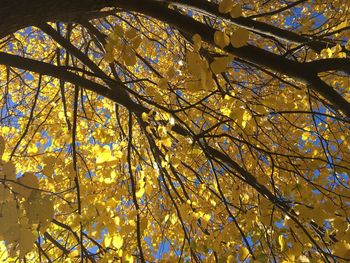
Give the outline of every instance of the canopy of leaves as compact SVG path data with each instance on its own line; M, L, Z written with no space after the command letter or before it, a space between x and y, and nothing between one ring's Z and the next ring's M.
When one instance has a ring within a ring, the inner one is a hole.
M0 160L0 262L239 262L345 262L350 260L349 198L350 145L350 8L347 0L239 0L121 0L117 1L87 0L5 0L0 2Z

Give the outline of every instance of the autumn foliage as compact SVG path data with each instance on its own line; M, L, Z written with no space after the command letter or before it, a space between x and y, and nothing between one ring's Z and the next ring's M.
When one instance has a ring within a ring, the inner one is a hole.
M85 0L5 0L0 3L0 158L0 262L346 262L350 260L350 184L350 8L347 0L242 1L168 0L123 0L115 1Z

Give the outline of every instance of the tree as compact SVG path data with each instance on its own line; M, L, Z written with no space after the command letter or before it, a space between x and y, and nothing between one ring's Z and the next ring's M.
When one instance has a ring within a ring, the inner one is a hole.
M157 261L236 262L344 262L350 259L349 201L350 119L349 6L344 0L316 1L270 1L141 0L59 0L2 0L0 10L0 79L2 98L1 102L0 171L0 236L3 241L0 255L2 262L150 262Z

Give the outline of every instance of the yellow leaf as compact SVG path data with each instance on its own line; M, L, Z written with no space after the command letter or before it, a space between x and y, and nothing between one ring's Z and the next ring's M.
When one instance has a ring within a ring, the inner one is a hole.
M40 192L33 190L29 198L24 203L24 207L26 211L27 219L28 217L29 222L34 224L38 223L43 228L40 230L44 230L52 220L54 215L54 206L52 201L46 196L41 196Z
M225 108L221 108L220 111L221 113L228 117L230 117L232 111L231 110L231 109L224 107Z
M4 233L2 233L2 238L5 242L9 244L14 243L18 241L20 236L20 230L17 224L9 224L9 226L8 230Z
M9 202L2 203L0 206L1 210L0 219L0 235L1 235L8 231L12 226L16 226L17 225L18 217L18 212L17 208L16 203L15 201L7 201Z
M119 235L117 235L113 236L113 238L112 243L115 248L118 249L122 248L124 240L123 242L123 238Z
M215 44L219 46L222 49L229 45L230 41L230 40L229 36L225 33L221 31L216 31L214 34L214 40Z
M106 53L103 58L104 58L104 60L108 63L112 63L114 60L114 53L113 55L114 51L112 49L111 51Z
M349 52L350 50L350 40L348 40L345 46L345 47Z
M164 90L168 88L168 84L167 79L163 78L161 78L158 83L158 88L162 90Z
M176 74L176 70L175 70L174 66L171 66L167 72L166 74L168 78L169 80L170 78L170 80L174 78Z
M26 186L33 188L39 188L39 180L35 175L35 174L31 172L27 172L23 174L23 176L18 179L20 183Z
M194 51L197 52L200 50L202 42L202 40L199 34L195 34L192 38L192 39L194 43Z
M31 172L25 172L22 177L18 178L18 183L20 184L13 184L13 187L14 191L23 196L27 198L29 197L33 189L38 189L39 187L39 181L35 174Z
M302 140L305 141L309 138L310 135L309 132L303 132L302 135Z
M336 242L333 247L333 251L335 255L345 258L350 258L350 243L349 243L345 240L341 240L337 242Z
M0 204L6 201L9 201L11 199L12 195L12 194L9 188L4 186L4 184L0 184Z
M135 53L134 52L130 52L132 53L125 54L123 57L125 64L125 65L130 66L134 66L136 63L137 62Z
M43 163L47 165L54 165L56 162L57 158L54 156L48 156L44 158Z
M172 141L170 137L168 137L163 139L162 140L162 145L164 145L166 147L171 147L172 145Z
M164 218L163 223L166 223L170 217L170 216L168 213Z
M249 255L249 251L246 247L242 246L239 250L238 252L239 254L239 258L241 261L245 260L248 256Z
M124 30L123 29L120 25L115 25L114 29L113 30L112 35L116 36L120 36L119 37L123 35Z
M137 32L134 28L130 28L129 30L125 32L125 37L129 39L132 39L136 37L137 33Z
M333 54L332 50L329 48L326 49L327 57L330 58L331 58Z
M112 156L112 153L110 147L107 145L106 145L101 148L103 149L98 150L97 153L96 164L100 165L107 162L110 162L115 160L115 157Z
M118 226L120 225L120 217L116 216L114 219L114 223Z
M231 10L233 6L233 1L231 0L224 0L219 3L219 9L218 9L220 13L229 13Z
M232 61L233 57L232 56L229 56L225 57L215 58L215 59L210 65L211 68L214 74L218 74L225 71L229 63Z
M19 241L20 257L23 257L29 252L33 249L36 237L29 228L20 228L19 237Z
M245 45L246 45L247 42L249 38L249 32L247 29L243 28L238 28L231 36L230 41L232 46L236 48L239 48Z
M142 40L141 36L136 36L132 41L132 46L135 50L139 47L142 42Z
M229 255L227 258L227 259L226 263L234 263L235 261L235 257L233 255Z
M211 218L210 214L205 214L203 217L204 221L208 222Z
M104 239L104 243L105 247L109 247L112 242L112 237L110 235L106 235Z
M232 9L230 13L231 17L233 18L237 18L241 16L242 16L242 9L240 4L235 4Z
M27 149L28 149L28 153L30 154L34 154L38 153L38 149L35 143L31 143Z
M177 222L178 218L176 214L172 214L170 220L172 225L173 225Z
M147 184L145 188L145 192L147 195L151 195L153 193L153 189L151 185L149 184Z
M242 122L241 124L243 128L245 128L247 123L252 117L252 115L248 112L250 111L244 111L242 118Z
M195 77L200 78L201 76L201 71L203 71L203 62L199 54L194 52L187 52L186 57L188 68L192 75L193 74Z
M244 203L245 205L249 203L249 199L250 199L248 194L245 193L240 195L240 199L243 205Z
M309 258L304 255L300 255L298 258L298 262L303 263L309 263L310 262Z
M284 236L283 235L279 235L278 240L278 241L280 248L281 253L283 251L285 247L285 243Z
M150 121L149 120L149 117L147 113L145 112L143 112L141 116L143 121L146 122Z
M331 48L326 48L322 50L320 54L321 57L324 58L332 58L333 54L333 52Z
M142 196L143 196L145 192L145 188L143 188L139 189L136 193L136 197L138 198L142 198Z
M15 180L16 178L16 168L12 161L11 161L4 163L2 166L3 172L5 175L7 180Z
M54 204L52 200L46 197L41 199L41 209L42 209L39 214L40 230L41 231L45 231L51 221L53 220L54 216Z
M117 158L122 158L123 154L123 152L119 150L119 151L114 152L114 157Z
M134 256L130 255L125 255L124 258L125 262L128 263L133 263L134 261Z

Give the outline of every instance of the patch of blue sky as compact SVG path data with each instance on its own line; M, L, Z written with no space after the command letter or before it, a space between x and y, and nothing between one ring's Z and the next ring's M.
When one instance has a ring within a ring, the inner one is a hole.
M303 7L299 6L296 6L290 9L290 10L293 14L294 15L286 16L284 25L287 26L294 28L297 28L301 26L297 19L294 18L300 18L302 15L302 11ZM314 23L314 27L315 29L321 27L327 20L325 16L321 13L315 12L313 12L310 17L308 17L309 20L313 19ZM309 4L304 4L303 6L305 7L312 6L312 5L314 1L313 1Z
M285 227L284 224L285 221L282 219L279 221L275 221L274 223L276 227L280 229Z
M156 250L152 255L155 258L159 260L159 259L163 259L164 256L170 252L170 242L168 241L162 241L158 246L157 252Z
M222 124L222 130L226 132L226 131L230 131L230 127L228 125L224 124L223 126Z
M312 189L311 192L315 195L319 195L322 193L320 191L316 189Z
M43 146L44 146L44 150L45 149L49 148L52 144L52 140L51 136L49 136L47 132L44 129L40 131L41 135L42 138L46 138L47 140Z

